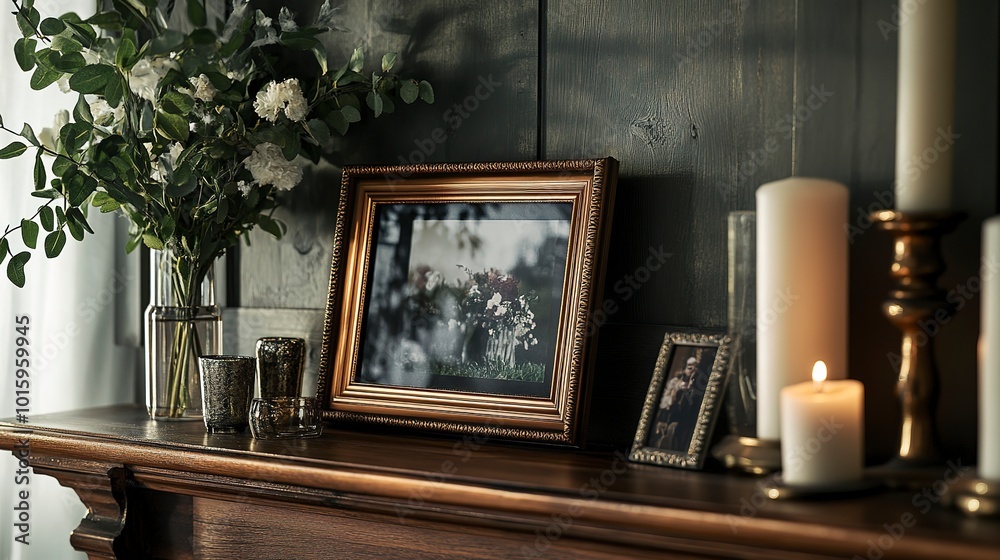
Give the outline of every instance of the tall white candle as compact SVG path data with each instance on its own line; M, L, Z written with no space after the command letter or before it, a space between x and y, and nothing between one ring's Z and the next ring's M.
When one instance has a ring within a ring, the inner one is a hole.
M896 189L896 210L908 212L923 212L948 210L950 206L953 138L951 132L954 111L956 0L904 0L900 5L899 50L897 102Z
M762 185L756 192L757 208L757 436L762 439L779 440L781 432L779 394L782 387L807 380L814 361L821 358L828 365L831 379L846 377L847 363L848 246L845 228L848 217L848 189L841 184L830 180L793 177Z
M864 465L863 444L863 384L856 380L826 381L826 366L820 361L813 366L813 381L785 387L781 392L782 425L781 446L783 483L790 485L825 485L861 480Z
M1000 480L1000 277L1000 215L985 220L983 228L982 277L981 328L979 344L980 351L979 360L979 475L990 480Z

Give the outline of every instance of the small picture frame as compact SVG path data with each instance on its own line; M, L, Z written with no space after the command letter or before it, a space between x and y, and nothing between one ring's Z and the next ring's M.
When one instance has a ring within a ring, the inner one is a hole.
M721 409L730 359L730 338L725 334L702 332L666 333L655 367L629 458L636 462L690 469L702 469L713 430Z
M326 420L422 430L482 435L501 439L578 446L586 416L588 380L596 339L587 332L588 318L599 309L617 166L613 158L597 160L447 164L383 167L345 167L339 203L329 295L319 370L318 393Z

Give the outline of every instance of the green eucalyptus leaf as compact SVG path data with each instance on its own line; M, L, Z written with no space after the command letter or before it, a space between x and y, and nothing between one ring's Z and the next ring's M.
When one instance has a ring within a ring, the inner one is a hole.
M81 53L84 49L84 45L79 41L73 38L62 35L58 35L52 38L52 49L65 53Z
M190 133L188 122L184 117L160 111L157 111L155 116L154 125L155 130L167 138L178 141L186 141Z
M84 231L82 227L78 224L72 221L67 222L67 227L71 236L76 240L81 242L84 238Z
M259 223L260 228L278 239L282 238L283 232L282 223L265 215L260 215L258 224Z
M25 219L21 219L21 228L22 240L26 246L32 249L36 247L39 228L38 224L32 221Z
M64 16L63 20L72 31L77 41L87 48L91 48L97 39L97 33L91 25L85 23L72 21L67 19ZM61 35L58 37L65 37L65 35Z
M62 75L62 73L53 69L45 67L39 64L35 69L30 79L29 86L34 90L39 91L56 82Z
M47 231L54 231L54 214L50 206L44 206L39 209L39 220L43 228Z
M137 236L130 239L127 243L125 248L126 254L131 254L142 242L143 238L141 236Z
M84 95L79 95L78 100L73 109L73 116L75 121L93 124L93 116L90 107L90 105L87 101Z
M119 42L117 50L115 54L115 65L120 69L124 71L130 69L136 60L137 50L135 43L128 37L123 37Z
M206 8L205 4L206 0L187 0L187 12L188 18L193 25L197 27L201 27L205 25L207 20L206 13Z
M355 123L361 121L361 115L360 111L356 107L349 105L345 105L340 111L348 123Z
M60 131L60 139L67 153L73 153L85 146L91 139L93 132L92 124L84 122L75 122L64 125Z
M115 76L109 80L105 88L104 95L105 99L111 108L117 108L120 104L125 94L125 81L123 77L119 76Z
M66 243L67 237L65 233L62 229L57 229L46 236L44 244L45 252L47 258L54 258L59 255Z
M424 101L429 104L433 104L435 99L434 92L432 85L425 80L419 83L419 97Z
M20 68L26 72L31 70L35 64L35 51L37 44L37 40L30 38L20 38L15 42L14 49L15 58Z
M326 75L328 72L328 57L325 48L322 43L318 43L309 49L313 54L321 71L321 75Z
M42 156L43 151L40 148L36 154L33 170L34 190L41 190L45 188L46 178L46 172Z
M182 45L186 37L184 34L179 31L169 29L162 32L149 43L149 55L153 56L158 55L166 54L175 50Z
M39 28L42 34L49 36L57 35L66 29L66 24L62 21L58 19L49 17L41 21Z
M63 208L60 206L56 206L55 209L57 229L61 228L66 222L66 217Z
M57 155L52 164L52 170L54 174L61 177L67 173L71 169L75 167L74 161L63 155Z
M184 197L193 192L197 188L198 184L197 178L188 174L186 178L182 181L178 180L175 175L175 181L172 181L165 186L165 192L167 196L178 198Z
M193 31L189 34L189 39L193 44L200 45L213 45L218 38L216 34L209 29L205 28L200 28Z
M188 115L195 105L194 101L191 97L175 91L171 91L162 96L161 101L161 109L166 112L176 115L184 116Z
M347 134L347 130L350 125L344 115L341 111L331 111L326 117L326 122L330 127L338 132L342 136Z
M397 59L397 53L393 52L383 54L381 66L383 72L388 73L392 68L394 66Z
M83 211L77 207L70 207L67 211L67 217L70 224L76 224L88 233L93 234L94 232L89 224Z
M2 149L0 149L0 159L8 159L19 156L27 150L27 146L23 143L19 141L14 141Z
M417 99L420 92L419 83L415 80L409 79L411 80L403 80L400 86L400 98L407 104L413 103Z
M87 94L95 94L102 93L111 79L118 74L114 67L104 64L93 64L84 67L77 71L69 80L69 84L72 89L80 93Z
M48 200L56 199L62 196L60 192L52 187L48 189L37 190L30 192L31 196L42 199L50 199Z
M349 68L354 72L359 72L362 70L364 63L364 54L360 46L353 51L349 64Z
M387 113L392 114L395 110L395 105L391 98L387 94L380 91L377 95L382 99L383 107L383 113Z
M9 243L6 237L2 237L0 240L0 263L4 262L9 252Z
M69 203L73 206L78 206L85 203L87 199L99 186L97 181L90 176L79 175L80 181L74 181L68 197Z
M164 246L164 243L154 235L145 232L142 236L142 240L145 245L151 249L156 250L163 250Z
M68 53L59 58L59 59L54 65L55 69L65 73L74 73L87 65L86 61L81 53Z
M25 277L24 268L26 264L30 259L30 252L24 251L13 256L8 264L7 271L8 279L16 286L20 288L24 287L26 278Z
M125 22L121 15L116 12L109 11L105 12L99 13L85 20L86 22L104 29L115 30L119 30Z
M330 131L326 124L322 120L316 119L312 119L307 122L307 126L310 133L319 145L325 145L330 139Z
M27 140L34 146L39 146L40 144L32 128L29 123L24 123L20 135Z

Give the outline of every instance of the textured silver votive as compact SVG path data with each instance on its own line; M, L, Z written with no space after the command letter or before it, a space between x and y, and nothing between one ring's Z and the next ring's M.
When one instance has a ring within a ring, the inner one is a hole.
M318 437L322 432L322 422L316 397L279 397L269 399L259 398L253 399L250 412L250 426L254 439L264 439Z
M305 354L305 340L300 338L268 337L259 339L256 344L257 366L257 375L260 388L260 397L265 399L281 397L299 397L302 389Z
M255 358L243 356L203 356L199 358L202 388L203 414L206 427L209 433L241 433L247 428L250 404L253 394L254 375L256 363Z

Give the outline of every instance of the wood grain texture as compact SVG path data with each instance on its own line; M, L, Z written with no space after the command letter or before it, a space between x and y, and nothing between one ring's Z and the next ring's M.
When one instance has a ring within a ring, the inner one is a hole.
M754 479L723 474L680 471L627 463L621 454L518 448L472 438L430 438L330 430L319 439L278 441L206 434L199 423L151 422L139 407L109 407L76 412L35 416L29 426L0 421L0 449L14 447L20 429L30 429L32 456L128 465L136 489L146 493L140 502L152 505L146 526L185 513L186 502L179 497L162 509L161 495L190 496L281 509L281 517L268 526L274 531L283 526L279 520L309 514L312 523L339 525L345 517L357 520L358 545L416 524L429 536L437 531L468 535L461 546L470 547L501 530L513 542L528 542L566 516L559 542L588 551L611 551L620 557L649 555L634 547L716 556L827 557L865 555L868 543L886 535L884 526L912 514L918 521L885 554L885 558L994 558L1000 548L1000 521L965 519L955 512L915 502L912 493L901 491L827 502L767 502ZM195 498L194 550L206 540L222 543L218 515L199 517ZM395 542L383 536L374 546L425 546L417 542ZM184 546L183 530L170 537ZM321 521L325 514L339 519Z

